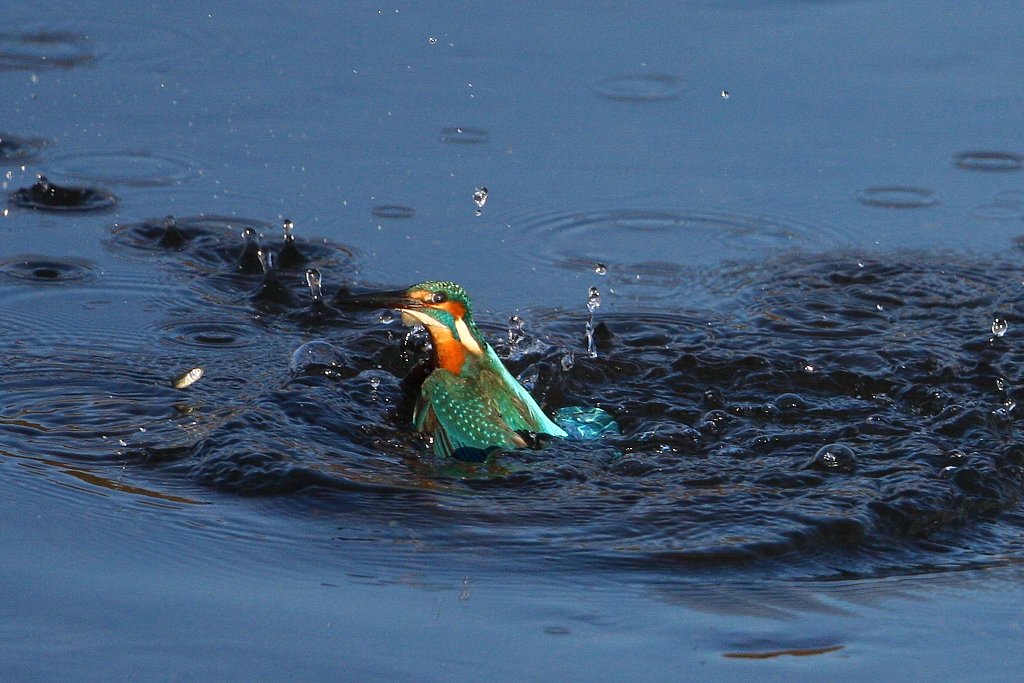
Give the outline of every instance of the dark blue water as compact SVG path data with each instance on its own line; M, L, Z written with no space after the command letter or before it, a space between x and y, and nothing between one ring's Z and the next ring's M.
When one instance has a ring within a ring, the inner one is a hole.
M113 3L7 7L0 36L0 161L11 200L0 220L0 474L3 480L1 670L6 678L336 679L673 679L694 671L716 680L920 677L970 671L990 680L1015 678L1024 454L1019 440L1024 204L1019 11L1013 4L763 3L572 7L262 6L143 8ZM339 312L328 305L337 291L406 285L426 278L456 279L472 293L484 333L545 408L598 404L617 417L621 436L499 455L481 466L437 459L408 418L427 342L385 312ZM290 367L293 351L309 340L329 341L340 353L331 367ZM305 279L307 267L321 271L326 306L313 305ZM588 340L588 291L601 293ZM174 386L193 367L204 371L194 385ZM294 244L282 239L283 220L294 220Z

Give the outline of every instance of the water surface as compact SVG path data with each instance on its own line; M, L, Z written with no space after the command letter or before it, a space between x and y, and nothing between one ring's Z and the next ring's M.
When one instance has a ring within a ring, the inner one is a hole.
M1017 671L1024 450L1019 445L1022 182L1017 6L967 3L691 3L630 10L618 6L338 8L332 5L155 9L88 1L41 12L27 3L1 10L0 78L6 86L0 143L6 193L33 186L39 173L60 187L92 188L118 202L89 213L9 205L0 220L0 472L4 482L2 671L9 678L382 678L390 680L539 678L674 679L693 670L720 680L921 677L970 668L995 681ZM321 270L326 301L341 288L399 287L431 276L460 281L473 295L485 335L545 406L599 404L618 418L623 434L590 444L555 443L474 465L439 460L409 425L410 401L426 342L384 312L352 314L312 305L304 274L311 266ZM290 368L292 352L309 340L329 341L340 353L332 367ZM298 254L285 250L281 222L292 218ZM196 383L176 389L174 380L193 367L204 371ZM587 340L589 288L602 294ZM268 279L256 247L278 263Z

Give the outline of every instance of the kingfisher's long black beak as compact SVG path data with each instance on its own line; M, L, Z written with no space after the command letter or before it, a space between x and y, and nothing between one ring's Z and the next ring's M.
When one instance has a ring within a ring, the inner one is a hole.
M396 290L381 292L373 292L358 294L352 294L348 292L339 292L333 300L334 305L341 308L364 309L377 309L381 308L400 309L411 309L420 308L424 305L421 301L411 298L408 294L408 290Z

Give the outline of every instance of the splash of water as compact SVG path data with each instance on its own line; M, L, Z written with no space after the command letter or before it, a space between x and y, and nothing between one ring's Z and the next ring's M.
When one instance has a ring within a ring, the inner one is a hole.
M586 324L586 332L587 350L589 358L595 358L598 356L594 334L594 315L596 310L600 307L601 301L600 291L595 287L590 287L587 300L588 318Z

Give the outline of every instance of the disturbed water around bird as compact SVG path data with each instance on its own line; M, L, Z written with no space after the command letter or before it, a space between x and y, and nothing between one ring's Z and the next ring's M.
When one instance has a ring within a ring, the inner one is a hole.
M306 266L316 266L324 281L349 292L356 250L344 245L285 240L259 221L215 217L172 218L112 226L104 242L126 274L114 276L85 261L18 257L0 264L5 311L26 301L45 314L29 323L11 313L1 341L11 350L0 377L7 399L5 451L22 458L42 450L86 470L95 481L148 490L156 500L193 485L245 496L287 495L285 506L349 507L345 523L364 535L387 529L437 550L480 546L546 558L571 555L595 567L624 565L648 570L689 565L710 569L749 564L753 570L802 579L884 574L1000 562L1019 549L1018 501L1024 486L1024 454L1015 422L1022 363L1012 316L1024 301L1021 259L979 261L950 254L796 256L702 273L673 293L676 303L702 301L701 307L667 304L622 313L537 307L522 311L509 326L486 320L482 327L518 378L551 410L568 405L598 405L615 415L623 432L590 443L552 442L537 451L504 453L481 465L439 459L410 427L411 403L429 356L425 335L403 328L394 313L342 313L305 287ZM69 339L48 317L70 305L98 305L117 288L119 308L145 311L145 322L118 332L84 332ZM307 358L292 355L308 340L327 341L329 352ZM192 366L203 370L201 381L177 389L172 380Z
M979 17L953 3L923 14L897 3L666 4L656 13L555 7L525 23L517 9L465 7L453 17L412 6L366 10L315 8L263 17L240 6L206 13L135 10L113 21L105 4L62 7L62 20L48 23L31 5L11 10L0 38L0 78L12 94L1 104L0 159L6 201L0 222L0 477L3 676L15 679L83 678L488 680L565 678L674 680L698 669L713 680L932 677L965 667L986 679L1014 679L1024 553L1021 308L1024 303L1024 143L1013 115L1024 103L1006 79L1022 67L1013 20ZM333 304L337 294L402 287L427 278L455 279L469 290L483 335L549 414L565 406L598 406L615 417L621 433L497 454L481 464L439 458L411 424L412 401L430 363L429 339L390 311L352 311ZM928 31L895 39L877 23L892 15ZM812 37L845 27L826 49Z

